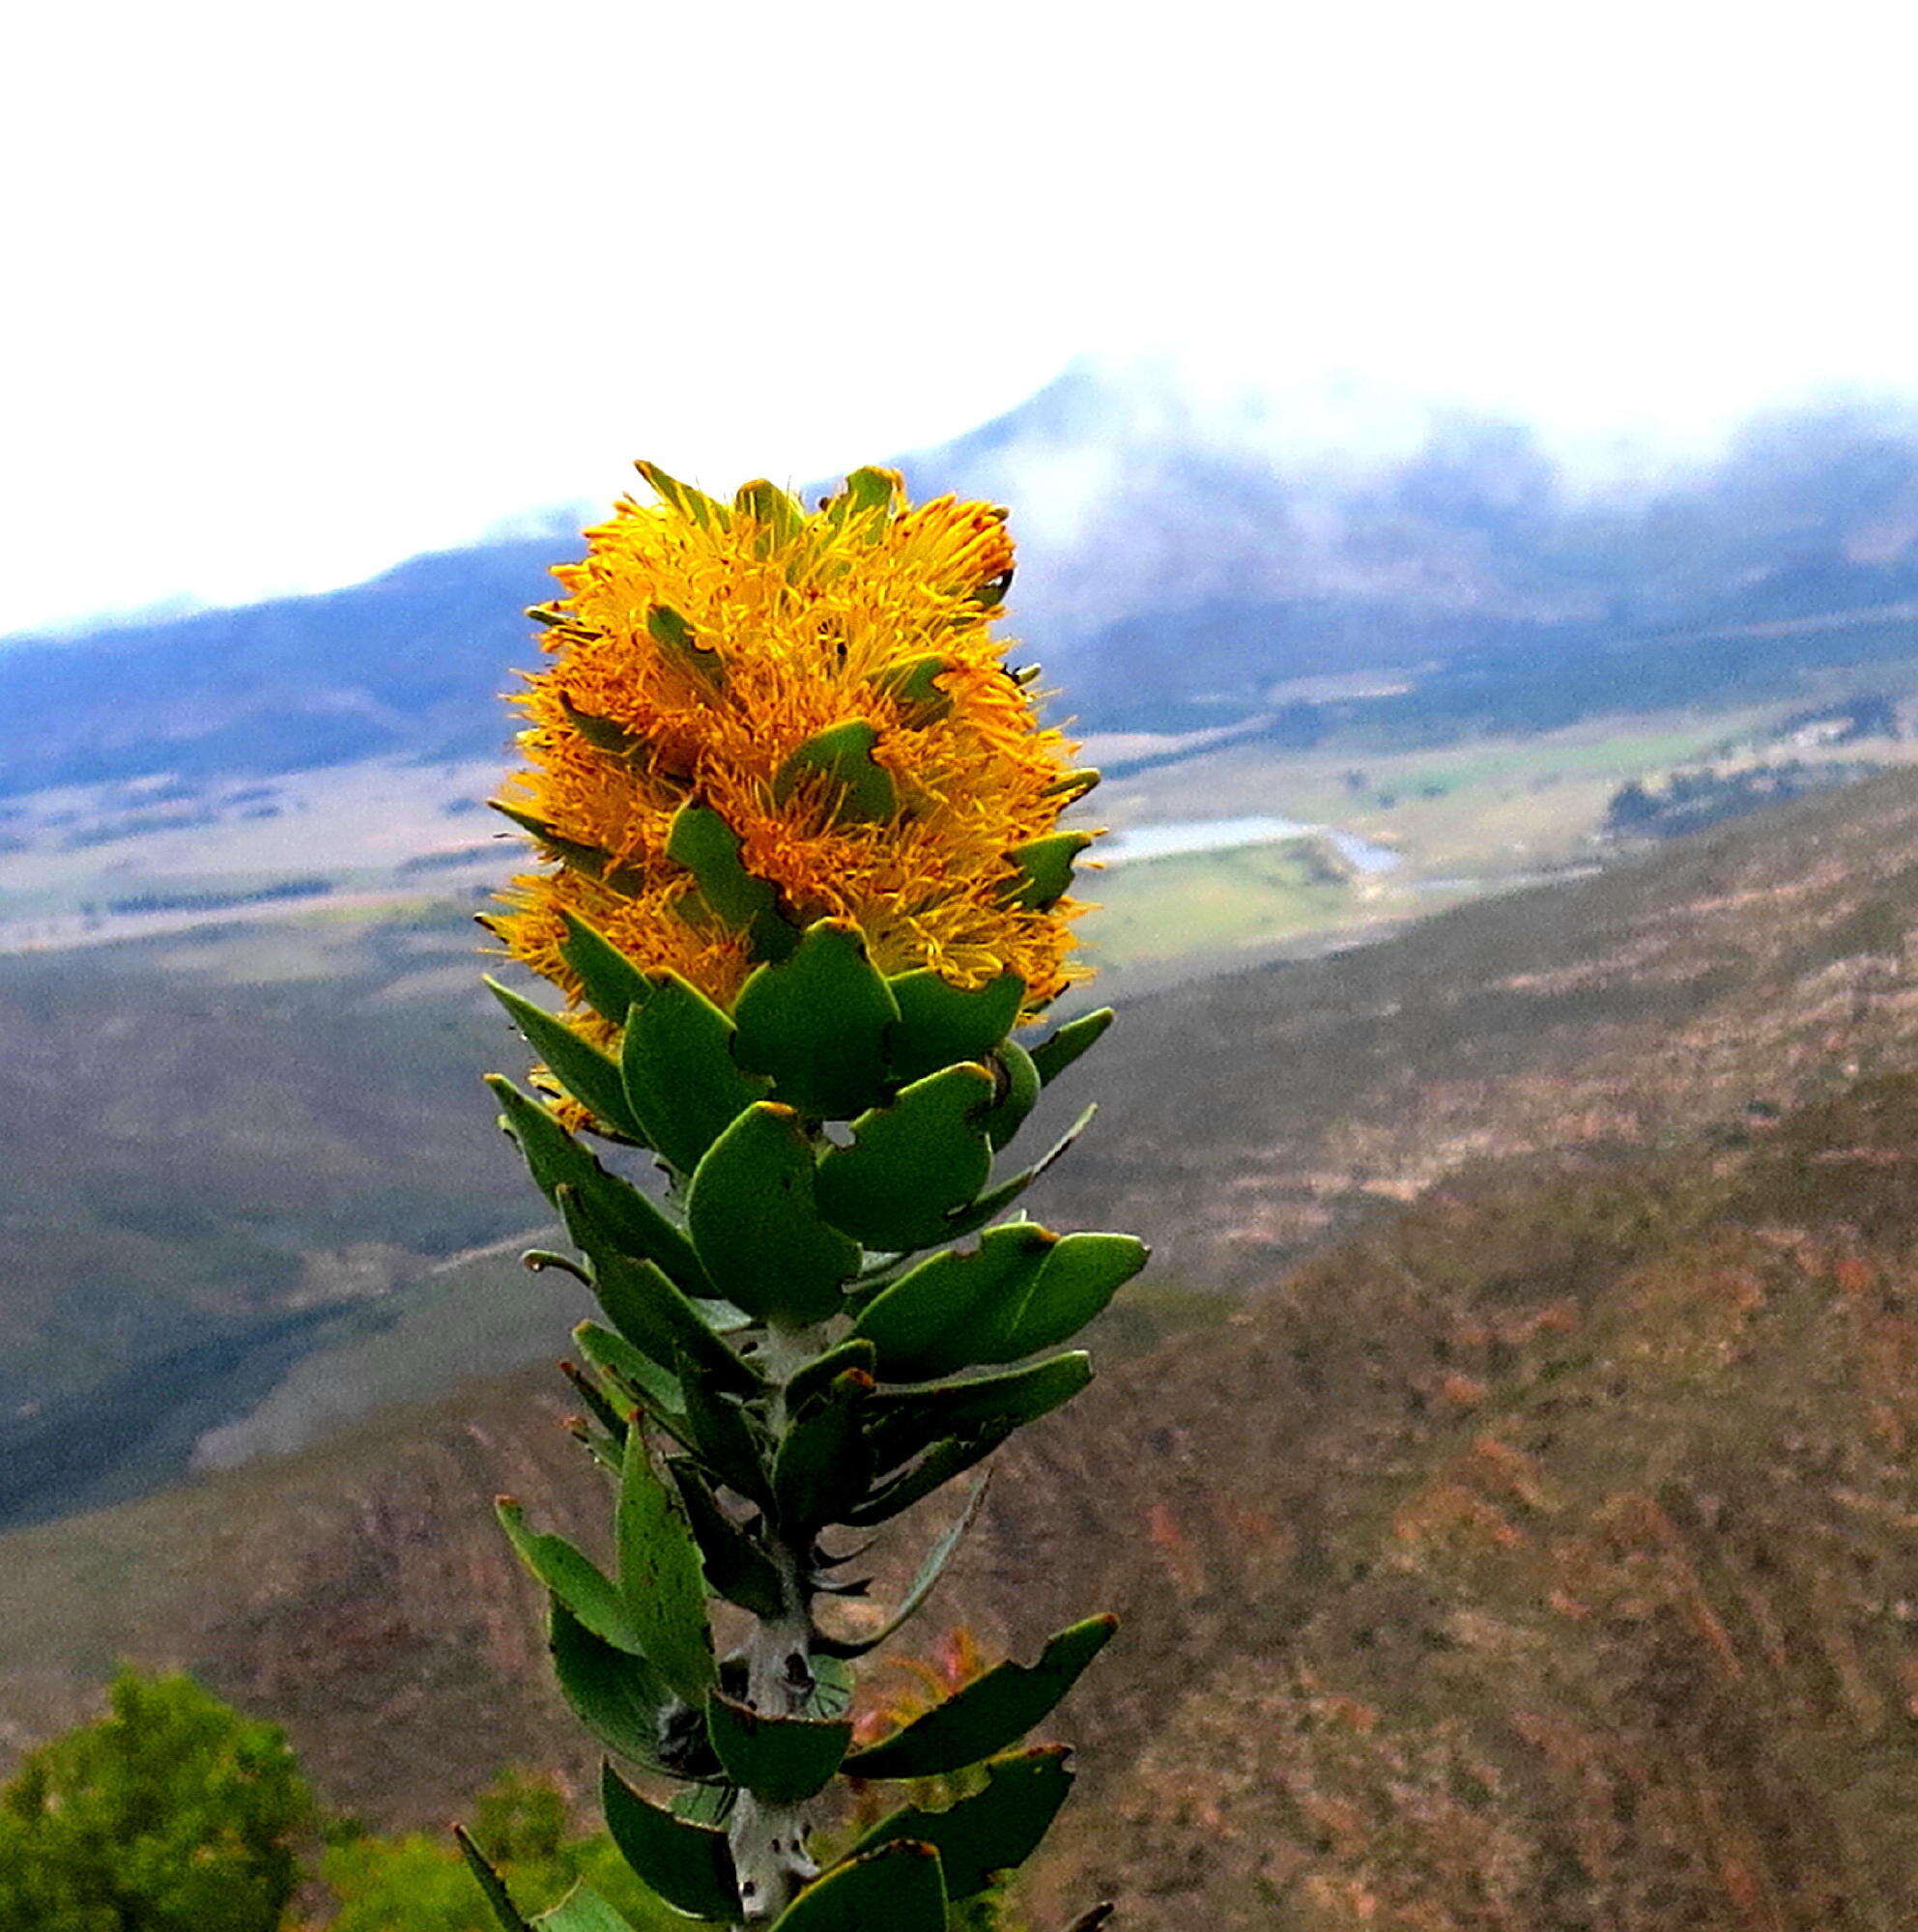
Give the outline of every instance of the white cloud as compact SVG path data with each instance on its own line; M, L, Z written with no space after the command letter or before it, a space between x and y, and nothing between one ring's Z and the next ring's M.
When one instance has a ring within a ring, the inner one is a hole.
M343 580L540 504L612 496L640 452L725 485L757 471L800 478L951 434L1011 403L1081 350L1172 346L1188 365L1287 389L1332 368L1523 411L1586 439L1625 427L1697 440L1756 400L1842 381L1918 389L1908 202L1908 17L1890 6L1367 4L1157 9L993 0L966 9L555 0L537 7L353 0L321 9L119 3L38 10L14 31L9 112L0 138L10 196L0 629L183 593L219 599Z

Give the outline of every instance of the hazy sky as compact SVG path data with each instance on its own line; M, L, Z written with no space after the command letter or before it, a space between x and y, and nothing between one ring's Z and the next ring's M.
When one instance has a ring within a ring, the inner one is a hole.
M1751 405L1844 382L1918 393L1910 8L1892 4L875 4L337 0L324 7L113 0L24 12L12 27L0 155L7 185L0 632L182 595L223 601L345 581L538 506L612 497L639 453L726 489L748 474L807 477L951 435L1016 401L1076 354L1168 346L1200 370L1283 385L1343 368L1528 413L1562 434L1631 430L1691 441Z

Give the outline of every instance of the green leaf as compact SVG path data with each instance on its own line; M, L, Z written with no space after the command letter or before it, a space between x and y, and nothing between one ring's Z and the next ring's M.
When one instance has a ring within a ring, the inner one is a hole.
M1050 909L1072 887L1074 861L1093 841L1093 835L1082 830L1052 833L1013 849L1007 856L1020 876L1017 883L1008 889L1007 903L1022 909L1042 911Z
M887 982L900 1013L890 1038L889 1055L894 1079L907 1083L961 1062L982 1062L1004 1040L1016 1020L1026 993L1025 981L1016 973L1006 972L971 990L959 988L929 968L892 977Z
M575 731L592 748L623 760L631 760L636 753L643 752L646 741L612 720L582 711L563 693L558 696L561 709Z
M517 1143L536 1184L563 1216L562 1189L571 1189L588 1224L597 1231L599 1248L654 1263L688 1294L710 1295L712 1292L686 1234L651 1200L613 1175L551 1113L500 1075L490 1075L486 1082L502 1103L501 1126Z
M502 1880L472 1840L464 1827L455 1825L453 1831L460 1852L478 1885L502 1932L531 1932L530 1926L514 1905Z
M1134 1236L1087 1232L1066 1236L1050 1250L1022 1303L1007 1304L1007 1320L991 1328L980 1362L1013 1362L1068 1340L1106 1308L1117 1290L1144 1267L1151 1251Z
M692 486L680 482L650 462L643 460L634 465L662 499L702 529L727 529L730 523L730 512L722 504Z
M731 1923L740 1917L737 1881L726 1833L680 1818L644 1799L609 1765L602 1770L602 1802L608 1833L630 1867L657 1894L675 1909L695 1918Z
M628 1406L641 1405L660 1418L684 1420L685 1397L676 1378L618 1333L587 1321L576 1325L572 1333L582 1352L615 1386L629 1395Z
M891 775L873 755L879 734L872 722L857 718L815 733L785 759L774 780L774 800L783 807L807 781L823 781L819 789L833 800L834 819L877 823L892 818L898 805L897 790Z
M857 1640L824 1638L819 1643L820 1654L838 1659L854 1659L877 1649L923 1608L977 1517L987 1492L989 1478L980 1479L951 1525L929 1550L900 1605L878 1631Z
M946 1932L948 1901L936 1852L928 1844L898 1841L840 1863L804 1890L773 1924L769 1932Z
M941 1438L989 1433L1006 1426L1016 1428L1037 1420L1078 1394L1092 1378L1090 1357L1076 1350L1004 1373L908 1390L879 1390L867 1406L880 1468L892 1467Z
M901 479L897 471L871 466L858 469L848 473L841 497L854 515L880 509L890 510L902 493Z
M889 988L871 963L860 928L846 920L822 920L808 927L788 959L760 966L746 981L734 1005L737 1057L744 1068L772 1076L777 1098L816 1119L848 1119L873 1104L885 1088L887 1036L900 1015Z
M779 915L778 894L771 884L748 872L741 857L742 841L717 810L695 799L678 809L668 831L667 856L692 872L701 901L712 915L733 929L750 932L755 956L783 956L791 950L794 935Z
M672 1458L669 1466L679 1487L690 1528L701 1550L707 1585L715 1594L767 1622L779 1619L787 1609L779 1570L746 1528L725 1512L701 1471L687 1458Z
M531 1921L535 1932L635 1932L632 1922L599 1894L582 1884L576 1884L563 1899Z
M852 1333L876 1345L881 1376L889 1381L928 1380L949 1376L991 1358L978 1353L978 1339L1003 1324L1006 1310L1020 1307L1059 1237L1034 1222L1016 1222L988 1232L972 1253L947 1250L930 1257L885 1289L860 1313Z
M872 1475L871 1458L860 1426L860 1409L873 1388L873 1377L862 1368L849 1368L797 1408L778 1450L773 1472L773 1493L778 1520L788 1542L804 1547L820 1528L837 1520L842 1511L863 1499Z
M623 1026L633 1006L643 1005L652 992L653 980L621 953L605 935L571 912L561 911L567 935L559 947L560 954L580 980L587 1003L604 1018Z
M636 1430L628 1434L615 1525L620 1590L643 1654L667 1684L689 1703L699 1703L716 1680L716 1668L706 1616L701 1559L677 1495L657 1474L642 1435Z
M846 1525L857 1528L874 1527L894 1519L989 1456L1018 1426L1008 1422L998 1428L935 1441L923 1455L873 1490L866 1502L845 1514ZM837 1647L854 1656L871 1647L870 1643Z
M821 1212L835 1225L873 1249L902 1252L945 1238L953 1211L972 1202L990 1176L991 1153L983 1122L996 1092L990 1072L973 1062L949 1066L903 1089L890 1106L869 1110L853 1122L851 1146L829 1148L819 1160L816 1192Z
M658 1767L662 1716L672 1693L645 1659L607 1643L585 1627L556 1595L551 1601L548 1642L556 1678L572 1711L604 1747L632 1761Z
M588 1109L595 1119L624 1137L645 1143L645 1131L626 1098L617 1065L560 1017L548 1012L486 975L484 982L505 1009L524 1037L569 1094Z
M1047 1085L1070 1066L1102 1036L1115 1018L1114 1009L1106 1008L1089 1012L1064 1024L1032 1050L1032 1058L1044 1084Z
M592 1417L613 1439L610 1445L598 1445L588 1433L583 1437L591 1454L616 1474L618 1447L623 1444L628 1426L627 1415L635 1404L621 1383L613 1383L617 1402L606 1393L602 1386L576 1364L563 1360L559 1366L563 1374L587 1406Z
M698 1365L701 1374L726 1388L751 1393L761 1386L760 1378L714 1330L695 1303L653 1263L629 1257L616 1247L590 1201L562 1183L557 1201L570 1236L591 1262L589 1285L615 1330L655 1361L671 1368L681 1353Z
M880 1822L854 1847L854 1857L895 1840L928 1843L937 1851L951 1899L962 1899L983 1890L998 1873L1018 1866L1035 1851L1068 1795L1074 1777L1066 1747L1048 1746L993 1758L985 1767L987 1782L982 1789L938 1811L907 1806Z
M709 1149L694 1175L687 1195L688 1224L701 1261L717 1290L757 1319L804 1325L823 1320L839 1308L841 1285L856 1273L862 1258L858 1243L825 1223L816 1200L814 1150L790 1106L759 1101L742 1113Z
M1096 1104L1088 1106L1061 1138L1036 1164L979 1197L971 1206L956 1212L949 1220L947 1238L960 1238L994 1219L1071 1149L1098 1112Z
M1089 794L1102 781L1102 774L1096 768L1077 768L1067 772L1045 788L1044 796L1058 798L1063 801L1062 810Z
M1117 1631L1117 1619L1107 1614L1075 1624L1049 1638L1035 1665L1003 1662L883 1740L850 1755L843 1767L850 1776L898 1779L942 1776L971 1766L1015 1743L1049 1715Z
M639 1657L646 1656L646 1644L620 1590L575 1545L556 1534L531 1531L525 1524L523 1508L513 1497L501 1497L496 1505L500 1521L529 1571L592 1634L617 1649Z
M908 659L878 672L869 680L873 689L892 698L901 710L901 724L917 729L949 716L953 701L951 694L943 690L936 680L959 667L955 660L941 655L930 654Z
M998 1097L983 1121L989 1143L994 1151L1002 1150L1016 1135L1039 1098L1043 1083L1029 1054L1017 1041L1009 1038L1000 1044L993 1055L1002 1076Z
M794 1370L785 1386L788 1413L794 1413L846 1371L857 1368L873 1375L876 1369L876 1350L870 1343L851 1336Z
M488 800L489 805L539 843L550 857L619 893L631 894L644 884L614 864L610 852L568 838L557 832L550 823L503 799Z
M851 1743L852 1725L848 1719L821 1719L765 1715L716 1691L707 1703L707 1726L712 1745L730 1778L765 1802L776 1804L795 1804L817 1794L832 1778Z
M766 479L757 479L741 486L735 495L734 506L737 511L750 515L782 542L788 541L802 529L805 521L803 509L790 495Z
M691 1443L709 1471L741 1495L764 1507L771 1502L761 1433L757 1431L740 1400L706 1383L695 1373L682 1374Z
M744 1073L733 1057L733 1024L717 1006L676 974L667 974L644 1007L634 1010L626 1023L620 1065L629 1111L646 1139L681 1175L690 1175L719 1133L766 1091L766 1082Z
M712 691L720 688L725 682L725 665L719 653L699 643L691 626L679 611L663 604L653 604L647 613L648 633L664 659Z

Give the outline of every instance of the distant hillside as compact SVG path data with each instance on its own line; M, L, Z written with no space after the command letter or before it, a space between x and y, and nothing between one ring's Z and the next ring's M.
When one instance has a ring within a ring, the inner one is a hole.
M481 1287L501 1352L482 1359L432 1340L450 1308L421 1272L438 1257L514 1233L531 1214L476 1080L522 1050L478 988L471 929L452 910L365 923L317 921L0 965L0 1105L19 1129L0 1142L7 1374L0 1376L0 1520L111 1498L185 1465L196 1438L262 1404L293 1361L322 1350L253 1439L301 1439L293 1417L358 1413L376 1327L389 1311L422 1311L396 1333L432 1389L481 1367L523 1360L513 1295L542 1306L548 1293L504 1271ZM1520 893L1432 918L1372 948L1201 981L1132 1001L1100 1060L1101 1117L1077 1151L1034 1192L1033 1210L1061 1224L1134 1226L1157 1245L1162 1280L1199 1284L1260 1282L1311 1247L1476 1158L1568 1147L1637 1146L1811 1100L1859 1072L1918 1065L1909 934L1918 924L1918 774L1904 771L1743 821L1573 885ZM113 1433L83 1426L106 1400L122 1417Z
M499 694L510 687L510 667L535 659L524 609L552 593L546 571L562 548L549 541L515 541L419 557L356 587L48 642L16 640L0 649L0 687L8 718L0 736L0 795L166 774L191 781L270 775L395 754L418 760L448 760L500 752L511 732Z
M1756 423L1718 464L1595 496L1563 475L1527 429L1355 393L1299 396L1265 412L1202 410L1139 370L1077 365L1017 409L952 443L903 459L915 491L962 490L1010 504L1023 548L1011 626L1068 691L1073 711L1091 728L1185 728L1260 713L1288 681L1361 669L1394 669L1410 691L1373 705L1306 705L1290 729L1355 734L1359 742L1444 741L1480 729L1536 729L1599 711L1807 692L1829 667L1907 666L1918 682L1918 428L1909 411L1852 409ZM549 593L545 570L568 546L545 540L496 543L418 558L356 588L47 642L14 639L0 649L0 696L6 710L0 795L163 775L202 784L387 756L444 761L491 753L507 735L497 695L532 653L521 609Z
M1918 1066L1918 773L1892 773L1698 835L1579 882L1485 900L1436 916L1375 947L1211 980L1129 1007L1102 1069L1100 1127L1046 1181L1045 1213L1148 1227L1167 1266L1200 1280L1254 1280L1381 1203L1407 1200L1469 1160L1555 1149L1644 1146L1802 1103L1867 1072Z
M1081 1746L1085 1783L1039 1883L1045 1923L1089 1894L1118 1895L1138 1932L1341 1932L1360 1921L1386 1932L1903 1932L1918 1909L1907 1833L1918 1785L1914 1493L1918 1079L1873 1078L1733 1143L1691 1142L1659 1153L1484 1164L1302 1268L1230 1317L1115 1368L1003 1463L975 1540L919 1638L966 1619L992 1648L1028 1653L1041 1633L1093 1604L1123 1612L1125 1637L1051 1727ZM486 1498L508 1488L559 1526L598 1528L602 1484L558 1427L563 1386L541 1373L466 1389L438 1408L395 1411L321 1448L96 1516L0 1539L0 1731L16 1741L63 1720L117 1655L188 1663L244 1705L285 1720L329 1795L383 1821L438 1822L506 1760L556 1765L585 1792L591 1757L547 1690L534 1594L490 1525ZM912 1558L902 1541L881 1553L888 1590Z

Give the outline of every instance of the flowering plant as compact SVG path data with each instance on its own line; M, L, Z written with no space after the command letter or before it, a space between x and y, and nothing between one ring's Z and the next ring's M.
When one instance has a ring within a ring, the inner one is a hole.
M489 922L510 954L561 990L558 1013L494 984L540 1062L531 1094L496 1077L502 1120L578 1252L529 1257L581 1274L606 1317L579 1327L580 1435L615 1489L613 1574L501 1499L504 1529L551 1599L551 1658L566 1699L616 1760L678 1791L662 1804L608 1760L602 1787L608 1830L638 1874L689 1918L788 1932L941 1932L1038 1846L1073 1780L1064 1747L1021 1746L1113 1634L1106 1616L1059 1632L1032 1664L1001 1663L878 1739L855 1739L851 1668L921 1608L980 1504L983 1478L879 1628L847 1632L832 1606L861 1593L858 1540L975 1468L1016 1430L1069 1402L1090 1379L1088 1356L1063 1348L1147 1258L1130 1236L1052 1233L1016 1210L1019 1196L1083 1127L1022 1172L994 1170L1042 1093L1104 1032L1110 1010L1084 1013L1029 1047L1016 1038L1074 980L1072 868L1092 836L1058 823L1098 776L1075 768L992 629L1013 569L1003 512L948 498L912 508L895 472L861 469L812 514L767 482L748 484L728 506L643 464L657 502L625 501L558 577L566 595L535 611L552 660L523 694L525 765L499 802L540 857ZM965 1770L964 1795L945 1807L890 1809L821 1871L813 1838L835 1778L912 1784ZM610 1932L623 1921L585 1891L538 1920L552 1932ZM588 1149L584 1136L653 1153L665 1190L641 1188ZM469 1843L469 1856L505 1932L528 1932L505 1889Z

